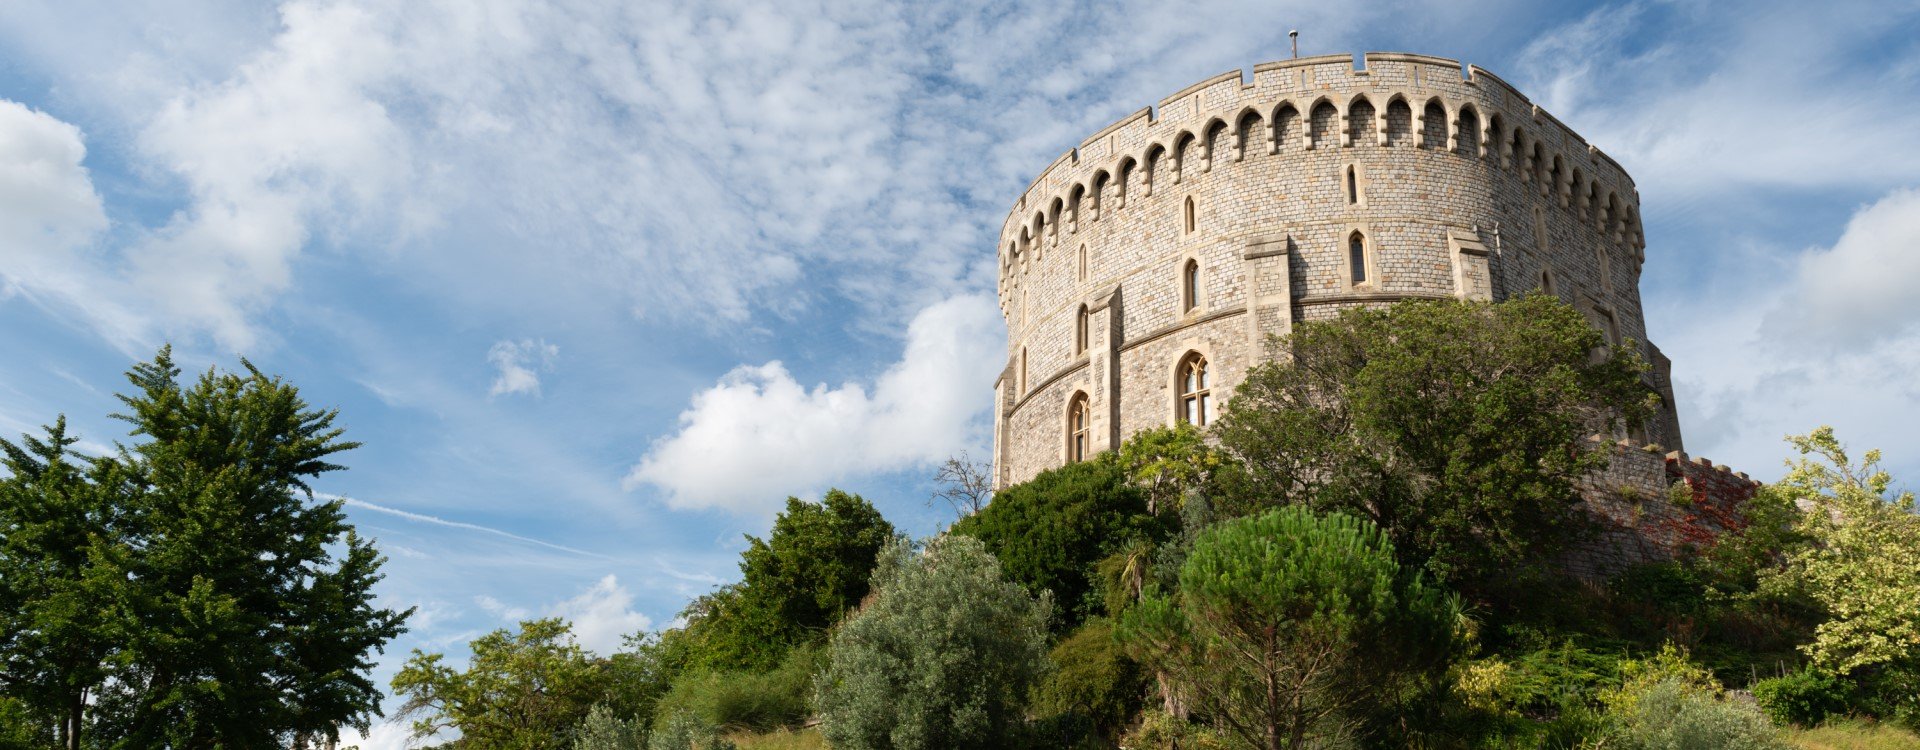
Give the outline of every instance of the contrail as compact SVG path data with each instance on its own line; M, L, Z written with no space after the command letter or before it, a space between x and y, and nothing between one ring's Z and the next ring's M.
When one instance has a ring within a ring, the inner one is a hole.
M415 521L491 534L526 543L574 554L601 559L613 559L603 555L515 534L498 529L471 523L451 520L385 506L373 503L326 493L315 493L316 496L339 500L349 506L388 514Z

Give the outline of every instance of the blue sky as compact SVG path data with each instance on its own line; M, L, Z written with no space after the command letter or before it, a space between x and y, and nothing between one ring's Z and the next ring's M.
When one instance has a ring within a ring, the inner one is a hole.
M1287 55L1287 29L1301 28L1303 55L1399 49L1462 59L1497 72L1623 164L1641 187L1648 250L1642 285L1653 339L1672 357L1689 449L1764 478L1778 476L1785 434L1831 422L1852 445L1884 447L1897 476L1919 477L1920 333L1913 297L1920 272L1920 2L1345 3L1108 1L1103 3L459 1L20 0L0 5L0 433L15 435L66 413L96 447L124 433L107 415L126 366L169 340L191 370L249 359L292 380L366 444L321 484L391 556L383 599L421 610L382 668L386 674L412 647L445 650L524 615L568 614L591 647L612 648L622 633L667 625L688 598L734 578L742 533L763 534L783 498L838 486L865 495L906 531L931 533L945 517L924 504L934 463L963 449L985 455L991 380L1004 360L1004 332L993 303L993 235L1010 203L1040 169L1086 134L1196 80ZM370 746L397 746L392 730L378 731Z

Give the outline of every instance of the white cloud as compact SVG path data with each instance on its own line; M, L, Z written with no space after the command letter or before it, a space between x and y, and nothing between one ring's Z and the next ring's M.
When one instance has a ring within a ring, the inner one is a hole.
M719 508L742 513L771 513L788 495L820 490L824 484L854 475L902 469L937 461L976 444L993 377L1004 367L1004 331L995 304L983 296L969 295L946 300L922 310L908 326L904 356L877 379L871 393L859 383L804 388L779 361L737 368L694 399L681 417L678 432L655 443L627 476L628 487L649 483L667 491L667 503L674 508Z
M1920 322L1920 307L1914 304L1916 281L1920 281L1920 189L1903 189L1891 193L1853 215L1839 239L1829 249L1809 251L1799 259L1797 285L1790 297L1793 303L1776 310L1766 320L1768 328L1804 341L1815 336L1841 344L1860 344L1902 334Z
M474 603L484 611L498 618L511 623L516 623L527 618L529 613L527 609L520 607L511 607L506 605L490 595L475 596Z
M614 575L609 574L578 596L564 601L552 608L551 614L567 619L572 625L575 638L583 646L601 655L611 655L620 649L626 636L646 630L652 626L650 618L632 610L634 598L626 588L620 585Z
M490 389L490 395L517 394L540 395L541 382L537 373L552 371L559 352L558 346L547 343L543 340L524 339L517 341L504 340L495 343L489 350L488 359L499 371Z
M341 738L344 745L362 750L405 750L417 746L410 742L410 728L406 723L392 720L385 720L374 723L366 733L349 733Z

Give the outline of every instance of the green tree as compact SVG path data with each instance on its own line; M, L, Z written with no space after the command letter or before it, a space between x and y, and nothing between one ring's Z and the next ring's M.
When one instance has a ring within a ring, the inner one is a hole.
M1217 450L1208 444L1199 429L1184 421L1172 427L1156 427L1141 431L1128 438L1117 451L1102 455L1103 460L1113 461L1118 464L1127 482L1146 493L1148 514L1156 514L1165 509L1177 510L1186 494L1205 485L1213 473L1226 462Z
M604 662L592 656L573 640L570 627L564 620L554 618L523 621L517 633L499 629L470 643L471 657L464 672L447 665L443 654L415 651L391 682L395 694L405 699L395 718L411 721L412 739L427 739L450 729L460 732L462 745L503 750L533 750L568 748L575 730L605 695L611 678Z
M1396 560L1393 546L1373 523L1345 515L1318 516L1306 508L1293 506L1216 525L1201 534L1181 568L1177 594L1152 591L1120 619L1120 636L1140 661L1166 671L1196 711L1211 718L1247 748L1296 748L1362 731L1366 712L1401 701L1442 673L1457 648L1458 603L1448 594L1411 573Z
M1760 490L1781 503L1801 503L1805 511L1797 515L1796 530L1807 542L1789 552L1786 566L1769 584L1806 595L1823 609L1827 618L1816 626L1813 641L1802 647L1816 667L1838 676L1885 670L1920 671L1920 522L1912 492L1891 492L1891 476L1880 465L1880 451L1868 451L1860 463L1854 464L1830 427L1822 427L1807 435L1787 438L1801 457L1788 462L1789 472L1781 480Z
M103 489L115 467L108 463L95 465L96 483L69 449L79 439L68 434L64 417L45 429L45 439L25 435L20 445L0 440L8 477L0 481L0 683L7 695L21 699L20 714L53 718L58 744L70 750L80 748L89 693L105 682L121 623L115 606L125 585L121 571L124 549L118 546L117 510Z
M105 738L123 747L260 747L336 738L342 724L364 729L378 712L381 693L369 676L372 653L402 632L407 615L372 605L383 557L347 523L341 501L314 502L309 480L342 468L328 459L359 444L341 440L335 411L311 409L291 384L264 374L242 359L245 373L208 371L187 385L164 347L151 362L138 364L127 374L135 392L121 397L133 435L145 441L118 450L119 480L104 489L125 504L124 637L116 665L96 704Z
M816 705L828 742L842 750L957 750L1010 747L1020 732L1024 697L1048 671L1046 629L1052 603L1044 592L1037 598L1001 574L1000 566L977 539L947 534L927 542L923 552L904 539L891 543L881 553L873 578L873 599L833 632L829 665L816 679Z
M702 665L710 668L764 670L775 668L794 645L816 640L867 594L869 577L877 552L896 534L892 526L864 498L831 489L818 505L789 497L786 510L777 517L766 541L750 535L740 565L742 582L717 592L690 625L702 645Z
M1037 592L1050 592L1060 607L1057 629L1064 633L1101 607L1093 579L1096 564L1133 541L1163 537L1162 523L1147 514L1145 493L1127 483L1124 473L1112 462L1094 461L1073 463L1044 472L1027 482L1002 489L984 510L955 523L951 533L979 539L998 560L1007 577Z
M1645 418L1655 397L1640 379L1644 366L1631 345L1609 348L1599 330L1554 296L1531 295L1496 304L1422 300L1346 311L1333 321L1303 323L1274 345L1287 356L1252 369L1215 427L1222 446L1242 462L1219 481L1240 507L1295 503L1367 517L1386 531L1405 561L1425 565L1442 579L1469 586L1508 576L1516 567L1545 561L1585 528L1575 481L1606 463L1608 452L1586 438Z
M592 707L578 729L571 750L642 750L645 746L646 734L640 722L634 719L623 717L604 703Z
M1112 623L1103 618L1091 620L1055 645L1049 656L1056 669L1034 690L1032 712L1038 717L1056 724L1068 734L1055 738L1060 746L1072 744L1074 734L1089 734L1114 744L1140 711L1148 682L1139 665L1126 654L1116 638Z

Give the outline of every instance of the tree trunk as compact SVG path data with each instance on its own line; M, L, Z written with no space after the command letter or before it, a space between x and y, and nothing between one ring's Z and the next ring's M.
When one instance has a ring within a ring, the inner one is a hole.
M68 707L67 714L63 721L66 726L64 744L66 750L80 750L81 746L80 740L84 709L84 691L74 693Z

